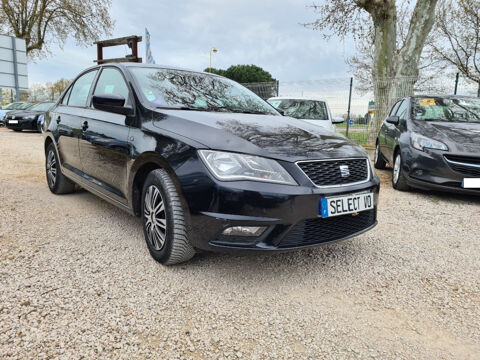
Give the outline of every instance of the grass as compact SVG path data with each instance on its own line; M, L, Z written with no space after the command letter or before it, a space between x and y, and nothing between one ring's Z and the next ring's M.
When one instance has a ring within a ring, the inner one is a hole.
M360 145L364 145L367 144L368 140L368 133L367 131L357 132L350 132L349 130L348 138L356 142ZM341 135L346 135L346 130L340 129L338 129L339 133L343 134Z

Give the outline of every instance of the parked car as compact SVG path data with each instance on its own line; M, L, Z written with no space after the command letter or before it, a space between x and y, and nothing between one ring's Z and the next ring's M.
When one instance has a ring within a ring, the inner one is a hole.
M4 117L7 112L14 110L18 108L24 104L24 102L14 102L2 107L0 110L0 126L4 126Z
M273 97L267 100L270 104L285 115L302 120L317 126L320 126L331 131L336 131L335 124L343 123L344 119L340 117L332 117L330 109L326 101L310 98L280 97Z
M470 184L480 181L480 99L473 97L447 96L413 96L398 101L392 108L387 119L383 122L376 142L375 161L375 168L384 169L388 162L393 168L392 184L394 188L400 190L406 190L410 187L439 190L480 195L480 186L474 188Z
M7 128L17 131L25 130L25 129L41 131L40 123L43 119L45 114L54 104L54 102L39 102L35 103L23 110L10 111L5 117L5 124Z
M133 63L103 65L91 68L80 74L45 117L43 128L45 143L47 184L54 194L72 193L76 184L123 209L142 218L145 239L151 256L163 264L173 264L189 260L197 249L216 251L227 250L279 251L307 247L349 238L373 228L376 224L379 180L372 168L365 150L340 136L302 121L283 116L256 95L236 82L213 74Z

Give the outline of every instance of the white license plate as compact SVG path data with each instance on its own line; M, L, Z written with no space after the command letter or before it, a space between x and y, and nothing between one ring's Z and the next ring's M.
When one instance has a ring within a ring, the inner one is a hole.
M480 178L466 178L463 180L462 187L467 189L469 188L474 189L480 189Z
M9 120L8 123L11 124L18 124L18 120Z
M375 208L374 207L374 200L373 193L370 192L366 193L361 193L332 197L321 197L319 203L319 215L324 218L337 216L356 213Z

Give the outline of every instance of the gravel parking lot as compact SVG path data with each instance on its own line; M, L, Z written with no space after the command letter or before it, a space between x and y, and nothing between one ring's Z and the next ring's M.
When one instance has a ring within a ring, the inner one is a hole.
M368 233L347 241L310 250L282 254L241 256L224 254L203 254L180 266L162 267L151 258L143 238L140 220L86 192L57 196L50 193L44 178L44 158L41 134L17 133L0 128L0 359L152 359L321 359L479 359L480 350L480 198L424 192L400 193L390 187L390 171L379 172L382 184L378 226Z

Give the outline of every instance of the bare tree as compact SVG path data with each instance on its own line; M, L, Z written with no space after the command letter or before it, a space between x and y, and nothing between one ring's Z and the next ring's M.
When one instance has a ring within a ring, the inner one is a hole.
M436 23L431 40L427 45L430 50L433 58L443 63L457 68L460 73L470 80L476 83L478 87L477 94L480 98L480 0L458 0L454 2L450 0L442 4L439 9Z
M417 0L413 8L405 38L403 42L399 42L398 30L407 19L398 20L398 9L396 0L331 0L322 5L313 5L314 10L319 14L319 18L312 24L306 24L313 28L331 32L324 35L328 38L331 34L343 37L351 34L357 40L364 38L372 38L372 67L371 71L372 81L375 85L375 93L376 111L374 124L375 130L383 120L389 108L395 99L413 94L414 85L418 79L420 58L427 38L433 26L435 19L435 12L438 0ZM409 6L411 0L401 2Z
M1 0L0 7L0 32L10 34L26 40L27 53L31 56L40 56L45 54L53 42L62 47L68 37L73 36L78 44L89 44L104 34L109 35L114 24L109 14L109 9L111 5L111 0Z

